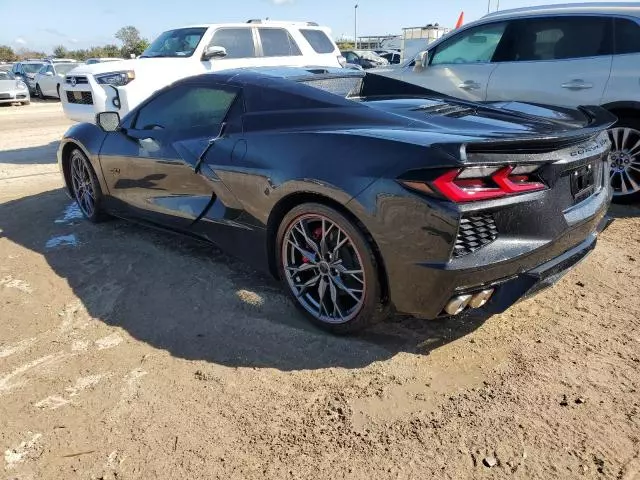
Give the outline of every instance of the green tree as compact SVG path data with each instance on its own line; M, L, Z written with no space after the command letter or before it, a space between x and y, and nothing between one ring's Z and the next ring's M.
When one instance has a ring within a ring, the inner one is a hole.
M336 44L340 50L349 50L354 48L354 44L353 42L341 41L337 41Z
M11 47L6 45L0 45L0 61L9 62L14 62L17 58L16 54L15 53Z
M133 26L126 26L117 31L114 37L122 42L123 46L121 50L121 53L124 58L129 58L131 54L136 55L136 56L142 53L148 46L148 41L140 36L138 29Z
M59 45L54 48L53 53L54 57L60 58L64 58L68 56L69 52L63 45Z

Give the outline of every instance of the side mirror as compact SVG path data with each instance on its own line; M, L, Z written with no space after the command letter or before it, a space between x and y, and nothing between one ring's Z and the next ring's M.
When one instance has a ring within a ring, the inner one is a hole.
M209 60L213 58L223 58L227 56L227 52L226 48L219 46L209 46L205 48L202 56L202 60Z
M106 112L101 112L96 115L96 122L98 126L106 132L113 132L117 130L119 126L120 122L120 115L116 112L112 112L108 111Z
M417 73L424 71L428 67L429 57L429 51L421 51L416 55L415 60L413 71Z
M53 76L53 73L49 71L46 71L45 74L45 76Z

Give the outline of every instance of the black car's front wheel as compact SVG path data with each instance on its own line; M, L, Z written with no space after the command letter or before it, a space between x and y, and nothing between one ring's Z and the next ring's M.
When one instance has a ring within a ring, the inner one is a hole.
M277 234L277 259L281 278L297 306L302 309L315 324L334 333L347 333L359 330L383 318L386 312L381 300L381 288L376 259L371 245L359 227L337 210L321 204L307 203L295 207L283 219Z
M100 185L91 165L86 157L78 148L71 152L69 163L72 192L77 203L84 216L90 221L96 223L103 219L103 214L100 205L102 194Z

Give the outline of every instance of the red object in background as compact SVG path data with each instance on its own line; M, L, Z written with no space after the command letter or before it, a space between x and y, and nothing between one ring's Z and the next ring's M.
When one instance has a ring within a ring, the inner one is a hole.
M456 29L462 26L464 19L464 12L461 12L461 13L455 26L455 30Z

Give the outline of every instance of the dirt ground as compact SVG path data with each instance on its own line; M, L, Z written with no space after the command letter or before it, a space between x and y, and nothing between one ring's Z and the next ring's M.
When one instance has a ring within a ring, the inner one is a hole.
M86 223L63 192L55 161L56 141L69 125L56 102L34 103L28 107L0 107L0 477L10 479L245 479L249 478L370 479L458 478L640 479L640 208L611 208L616 220L603 234L594 253L553 288L486 321L470 318L436 321L395 318L357 337L335 338L308 325L273 281L209 246L116 220L98 225Z

